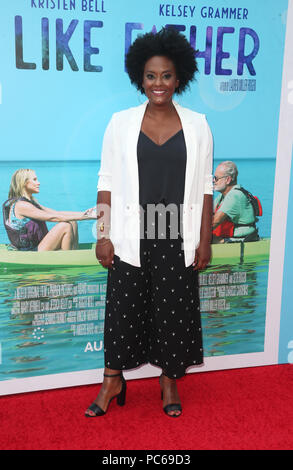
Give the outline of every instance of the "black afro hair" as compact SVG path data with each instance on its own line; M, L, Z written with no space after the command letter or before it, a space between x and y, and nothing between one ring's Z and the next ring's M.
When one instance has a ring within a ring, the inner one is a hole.
M175 66L177 78L179 79L179 85L174 93L180 94L186 90L190 82L194 80L195 74L198 70L196 59L196 52L192 47L187 40L185 36L174 28L164 28L156 33L147 33L143 35L139 35L130 47L126 56L126 67L131 83L135 85L137 89L144 93L142 86L144 69L145 64L151 57L158 56L164 56L171 60Z

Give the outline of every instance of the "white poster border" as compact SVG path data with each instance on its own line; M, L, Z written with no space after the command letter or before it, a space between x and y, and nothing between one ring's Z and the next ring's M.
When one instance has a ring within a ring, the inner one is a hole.
M103 381L103 369L94 369L68 373L53 374L19 379L14 379L7 381L1 383L0 395L5 395L30 392L87 385L98 384ZM266 352L254 353L226 356L206 357L204 365L191 367L187 372L190 373L196 373L229 369L244 368L254 366L261 366L268 365ZM124 377L127 380L156 377L161 374L161 370L157 367L148 364L139 368L123 372Z
M265 340L265 352L272 363L278 363L279 349L280 323L282 296L284 261L286 241L286 231L291 169L292 149L293 107L290 103L289 94L289 84L293 78L293 59L292 55L293 33L293 0L289 0L288 8L282 82L279 122L278 141L275 175L273 209L271 233L271 240L267 295L266 327Z
M282 292L286 229L291 165L292 139L290 132L290 123L292 132L293 114L293 107L290 103L288 86L293 79L293 58L290 54L290 44L293 44L293 0L289 0L288 8L281 97L279 122L278 145L275 178L270 257L267 295L266 320L264 352L234 355L207 357L203 366L196 366L189 369L188 373L194 373L261 366L278 364L281 302L282 298ZM94 369L68 373L54 374L10 380L1 382L0 395L5 395L77 386L101 383L103 379L103 369ZM144 366L124 373L126 379L136 379L158 376L161 372L158 368L150 365Z

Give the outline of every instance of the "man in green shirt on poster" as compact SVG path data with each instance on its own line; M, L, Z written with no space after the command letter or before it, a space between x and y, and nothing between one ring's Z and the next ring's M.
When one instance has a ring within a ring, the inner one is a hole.
M235 242L246 241L255 241L259 240L258 231L256 227L257 216L263 214L259 200L253 196L247 191L239 185L237 183L238 169L234 162L230 161L226 161L219 164L215 171L214 182L214 190L220 192L219 196L215 199L214 206L213 229L213 243Z

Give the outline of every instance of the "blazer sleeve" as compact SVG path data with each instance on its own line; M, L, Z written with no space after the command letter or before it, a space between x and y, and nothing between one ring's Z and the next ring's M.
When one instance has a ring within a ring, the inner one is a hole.
M204 194L213 195L213 173L212 175L213 169L213 139L211 131L205 116L204 122L205 126L205 137L204 139L205 143L203 146L204 155L205 159L205 169L204 173L205 175L204 190Z
M112 178L114 150L114 117L113 115L105 131L103 141L101 157L101 164L100 169L98 173L98 183L97 187L98 191L112 191Z

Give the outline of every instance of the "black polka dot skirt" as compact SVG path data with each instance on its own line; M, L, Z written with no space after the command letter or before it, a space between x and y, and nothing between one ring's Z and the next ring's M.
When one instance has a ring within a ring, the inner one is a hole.
M140 240L141 267L135 267L122 261L115 254L113 267L108 270L104 336L104 348L105 366L111 369L124 370L135 368L142 364L149 363L161 368L169 378L181 378L189 366L203 364L203 352L198 283L198 272L193 270L192 266L185 268L182 240L178 232L178 238L151 239L145 238Z

